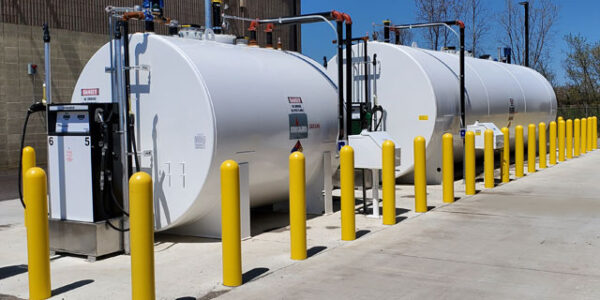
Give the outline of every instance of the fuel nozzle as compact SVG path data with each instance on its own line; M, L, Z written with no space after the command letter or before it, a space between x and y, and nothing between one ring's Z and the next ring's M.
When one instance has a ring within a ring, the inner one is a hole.
M41 101L33 104L28 108L28 112L31 113L39 112L41 111L45 111L46 109L46 104Z

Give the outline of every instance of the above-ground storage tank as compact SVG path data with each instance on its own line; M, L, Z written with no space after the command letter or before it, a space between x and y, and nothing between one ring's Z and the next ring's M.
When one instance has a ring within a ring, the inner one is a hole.
M287 200L288 186L288 156L293 150L302 149L306 158L306 170L308 211L319 211L323 186L323 159L325 152L335 156L338 128L337 88L320 65L298 53L211 41L146 34L132 34L130 39L131 83L131 100L136 122L135 131L138 153L142 170L152 174L154 183L155 226L157 230L173 229L179 233L220 237L220 205L219 166L224 160L233 159L240 163L248 163L250 199L253 206ZM72 102L111 102L111 76L104 69L110 65L109 44L98 51L83 69L73 94Z
M412 181L413 161L413 139L420 135L426 137L427 171L428 183L441 183L441 138L444 133L449 132L455 135L455 154L457 159L462 160L462 145L460 137L460 111L459 58L458 54L434 51L380 42L372 41L368 43L369 73L369 92L374 95L373 101L382 106L385 112L383 123L384 128L401 146L401 161L400 170L396 175L408 181ZM556 111L556 97L550 83L540 74L531 68L468 57L465 59L466 113L466 124L471 125L477 121L494 123L498 128L508 126L513 140L515 125L522 125L526 128L529 123L549 122L555 119ZM364 59L363 44L353 46L354 77L354 99L364 98L364 68L360 64ZM337 71L337 57L329 60L327 72L334 78ZM373 69L372 62L376 54L377 66Z

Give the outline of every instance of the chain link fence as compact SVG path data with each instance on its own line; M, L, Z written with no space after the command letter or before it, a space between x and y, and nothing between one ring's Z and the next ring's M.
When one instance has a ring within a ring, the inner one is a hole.
M570 119L574 120L576 118L582 118L595 116L600 118L600 104L581 104L579 105L558 105L557 110L557 117L562 116L565 120Z

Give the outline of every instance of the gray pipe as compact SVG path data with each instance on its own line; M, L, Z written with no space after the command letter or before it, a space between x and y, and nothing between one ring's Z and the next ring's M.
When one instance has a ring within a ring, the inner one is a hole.
M44 42L45 68L45 80L46 90L47 104L52 104L51 73L51 57L50 38L48 26L49 25L45 24L43 26L44 35L43 38Z

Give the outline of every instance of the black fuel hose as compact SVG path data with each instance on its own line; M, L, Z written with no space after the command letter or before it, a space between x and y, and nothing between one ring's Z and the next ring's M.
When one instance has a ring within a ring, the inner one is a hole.
M22 171L23 157L23 151L26 132L28 121L31 114L31 110L28 110L26 116L25 121L23 127L20 146L20 156L18 170L17 179L18 177L18 184L19 198L22 205L25 210L26 206L23 199L22 188L22 175L23 169Z
M36 112L45 111L46 105L40 102L36 102L28 108L23 127L20 145L20 154L18 170L17 178L18 180L18 186L19 198L22 205L25 210L26 206L23 199L22 182L22 175L23 169L22 171L23 157L23 151L25 140L27 127L29 118L31 114Z

